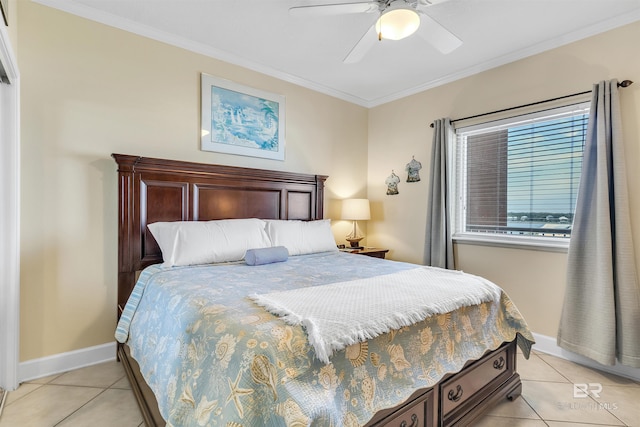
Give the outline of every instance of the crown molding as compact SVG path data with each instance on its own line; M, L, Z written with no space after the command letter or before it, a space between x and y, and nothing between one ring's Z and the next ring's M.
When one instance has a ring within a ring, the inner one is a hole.
M362 98L285 72L255 61L181 37L77 3L71 0L33 0L34 2L113 27L235 65L254 71L367 108L372 108L434 88L467 77L537 54L614 29L621 26L640 20L640 10L624 14L520 50L485 62L405 90L399 91L387 96L371 99Z
M291 83L321 93L358 105L367 107L367 100L343 92L282 71L258 62L247 59L226 51L214 48L205 44L186 39L128 19L120 17L68 0L31 0L37 3L46 6L125 31L199 54L235 65Z
M443 77L388 96L375 99L368 102L368 107L370 108L410 96L440 86L496 68L541 53L609 31L622 26L627 25L640 20L640 9L632 13L627 13L605 21L601 22L544 42L536 44L521 50L485 62L466 69Z

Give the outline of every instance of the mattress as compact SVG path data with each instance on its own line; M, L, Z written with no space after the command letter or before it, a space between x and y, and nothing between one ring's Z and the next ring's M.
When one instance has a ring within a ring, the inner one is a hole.
M516 340L527 357L533 338L523 318L507 295L502 291L499 300L468 306L446 313L434 315L416 323L349 346L334 353L328 364L319 362L303 327L290 325L253 302L248 295L330 284L406 271L416 265L338 252L289 257L287 261L257 266L235 263L170 268L154 265L143 271L122 315L116 333L117 340L128 343L133 358L139 363L142 374L156 396L160 411L169 426L229 426L278 425L289 426L364 425L377 411L401 404L416 390L434 385L447 374L459 371L467 361L476 359L507 341Z

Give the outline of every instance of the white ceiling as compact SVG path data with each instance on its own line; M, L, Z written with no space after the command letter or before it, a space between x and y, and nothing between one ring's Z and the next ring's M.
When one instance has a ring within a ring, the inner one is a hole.
M304 0L33 0L49 6L270 75L367 107L372 107L516 60L640 20L640 0L450 0L427 7L428 14L463 41L462 46L445 56L419 37L413 36L400 41L377 41L364 58L356 64L344 64L342 60L376 19L376 14L357 14L309 17L290 16L288 9ZM316 3L335 3L347 0L305 0Z

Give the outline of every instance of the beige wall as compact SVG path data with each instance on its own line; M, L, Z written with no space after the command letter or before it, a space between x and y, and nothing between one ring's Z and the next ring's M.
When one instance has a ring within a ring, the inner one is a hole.
M640 242L640 117L640 59L634 42L640 38L640 22L369 110L263 75L25 1L16 4L18 20L13 28L22 78L21 356L23 361L113 341L116 293L116 171L111 152L329 175L326 209L330 217L337 218L340 204L335 199L367 196L371 199L373 220L367 223L367 244L389 247L393 259L422 263L432 130L427 125L437 117L457 118L589 89L598 79L629 78L638 82L622 92L631 207L635 242ZM199 73L203 72L287 96L287 159L282 162L199 151ZM458 266L468 272L484 275L505 287L536 332L555 337L563 296L567 254L465 245L455 246ZM399 196L386 196L384 181L393 168L404 181L404 167L413 154L423 165L421 183L401 183ZM349 230L349 223L336 221L333 228L339 242Z
M115 324L117 251L116 208L117 198L116 163L109 157L112 152L185 160L329 175L326 208L330 214L336 210L331 200L355 195L366 197L366 173L367 109L238 67L105 26L27 1L18 4L18 31L19 63L22 81L21 307L20 359L24 361L113 341ZM205 152L199 150L199 96L201 71L286 96L286 158L283 162ZM338 221L334 227L338 236L347 234L348 224ZM361 169L355 170L351 163L356 157Z
M611 78L636 80L634 85L621 91L621 97L633 234L636 245L636 256L640 265L640 130L640 55L636 54L640 37L640 23L635 23L600 35L494 69L409 97L371 109L369 115L369 196L374 207L375 219L368 223L368 243L391 248L390 256L395 259L421 263L423 256L432 131L429 127L431 120L443 117L458 118L592 89L592 83ZM567 254L460 244L455 247L457 267L471 273L482 275L501 285L514 300L535 333L556 336L563 299ZM424 165L419 183L406 184L404 168L413 154ZM398 196L386 196L384 182L393 168L402 179Z

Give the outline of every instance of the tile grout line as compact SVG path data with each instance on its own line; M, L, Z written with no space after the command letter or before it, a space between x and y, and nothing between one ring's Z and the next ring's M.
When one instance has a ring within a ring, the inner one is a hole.
M628 427L628 426L624 421L619 418L605 407L601 408L603 409L613 416L614 418L620 422L622 426ZM597 405L600 407L601 403L593 397L591 395L587 396Z
M107 388L102 388L102 391L88 401L81 405L66 416L56 423L55 423L53 427L59 426L62 423L90 403L106 392ZM70 386L73 387L77 387L75 386ZM96 387L91 387L94 388L98 388Z
M114 385L121 381L122 379L126 378L126 374L123 374L123 376L119 378L114 382L107 387L105 388L109 389L112 389Z
M41 388L44 384L33 384L39 386L33 390L30 391L24 395L17 398L14 402L8 403L6 404L7 408L8 406L27 397L37 390ZM22 383L25 384L27 383Z
M127 376L123 375L108 386L106 387L99 387L87 385L63 384L53 384L49 383L45 385L54 385L72 387L100 388L103 390L91 399L83 404L61 420L53 426L57 426L63 422L74 414L106 392L108 390L112 390L112 387L116 384L121 380ZM121 390L119 389L113 389L114 390ZM56 379L52 379L53 382Z
M554 370L560 375L566 379L569 383L573 384L573 382L565 375L557 369L549 362L542 357L539 357L542 361ZM602 408L606 411L622 424L622 426L628 427L628 425L614 414L606 408ZM591 396L588 397L596 404L599 405L601 404L596 399Z
M523 399L524 399L525 402L538 417L541 420L548 426L545 419L538 413L535 409L528 401L523 393L520 397ZM523 392L524 390L524 383L523 385Z
M544 419L526 399L523 393L520 397L525 399L525 401L527 404L540 419L548 426L547 421L551 421L555 422L566 423L569 425L573 423L573 422L558 420L550 420ZM627 424L606 408L602 408L611 415L620 423L619 427L629 427L629 425ZM527 379L523 381L535 382L548 383L562 384L566 384L566 383L554 381L544 381ZM599 405L600 403L592 397L588 396L595 404ZM591 424L595 427L602 426L606 426L603 424ZM523 419L518 417L508 417L510 418ZM591 425L590 423L587 424ZM524 383L523 386L524 389Z
M565 375L557 369L550 363L545 360L545 358L538 356L540 360L556 372L561 376L569 383L573 384L573 382Z
M56 423L53 427L58 426L90 403L98 398L108 390L111 390L113 386L127 376L123 375L106 387L99 387L83 385L65 384L64 385L58 384L51 384L51 381L46 385L58 385L72 387L99 388L103 390L88 401L81 405L69 414ZM114 390L121 390L119 389L113 389ZM55 379L50 380L54 381Z

